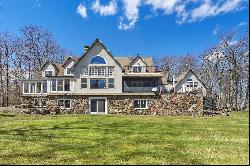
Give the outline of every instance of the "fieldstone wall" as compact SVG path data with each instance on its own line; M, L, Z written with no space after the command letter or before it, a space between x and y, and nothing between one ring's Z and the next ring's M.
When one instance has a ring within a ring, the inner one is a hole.
M121 96L117 97L117 96L108 97L108 112L111 114L120 114L141 115L199 115L202 113L203 107L203 98L204 97L191 94L177 94L173 95L169 95L149 96ZM148 105L148 109L134 109L133 103L134 99L147 99L149 100Z
M225 113L225 110L204 110L204 102L205 98L199 94L183 93L181 94L154 95L124 95L102 96L103 97L107 97L107 105L109 114L116 114L139 115L169 115L176 116L180 115L193 116L200 116L209 115L211 116ZM89 109L88 100L90 96L52 96L48 97L47 108L39 108L31 107L32 103L32 98L27 98L27 103L26 107L31 108L25 113L34 114L49 114L53 115L58 114L89 114ZM148 109L134 109L134 99L148 99ZM57 103L57 100L62 98L67 99L71 99L72 101L71 105L71 109L60 109Z

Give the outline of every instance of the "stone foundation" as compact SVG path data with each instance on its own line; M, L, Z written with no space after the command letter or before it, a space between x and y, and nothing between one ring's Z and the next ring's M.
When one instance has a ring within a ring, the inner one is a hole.
M186 93L184 94L180 94L158 95L124 95L102 96L107 98L107 108L108 114L115 114L138 115L171 115L178 116L176 115L195 116L202 116L207 114L211 115L220 114L223 112L221 111L219 112L215 110L211 110L207 111L203 109L204 98L201 95ZM30 108L30 113L35 112L33 113L48 114L89 114L89 97L95 97L93 96L48 96L47 107L43 108ZM148 99L148 109L134 109L134 99ZM71 109L61 109L57 104L58 99L71 99ZM32 97L26 99L26 103L29 108L32 104Z

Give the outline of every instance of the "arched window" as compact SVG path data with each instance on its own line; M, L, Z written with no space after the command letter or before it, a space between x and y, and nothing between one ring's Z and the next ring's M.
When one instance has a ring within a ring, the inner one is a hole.
M106 64L106 60L101 56L97 56L93 57L90 61L90 64Z

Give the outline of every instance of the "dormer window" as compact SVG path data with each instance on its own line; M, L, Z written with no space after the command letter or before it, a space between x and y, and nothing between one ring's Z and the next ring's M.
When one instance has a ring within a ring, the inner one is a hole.
M142 71L142 67L140 66L134 66L133 68L133 72L136 73L141 73Z
M45 77L47 77L52 76L52 71L45 71Z

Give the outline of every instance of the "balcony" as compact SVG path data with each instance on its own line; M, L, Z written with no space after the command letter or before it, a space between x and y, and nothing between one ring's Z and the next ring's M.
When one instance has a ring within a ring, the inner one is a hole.
M158 68L157 66L124 66L125 72L126 73L154 73L161 72Z

